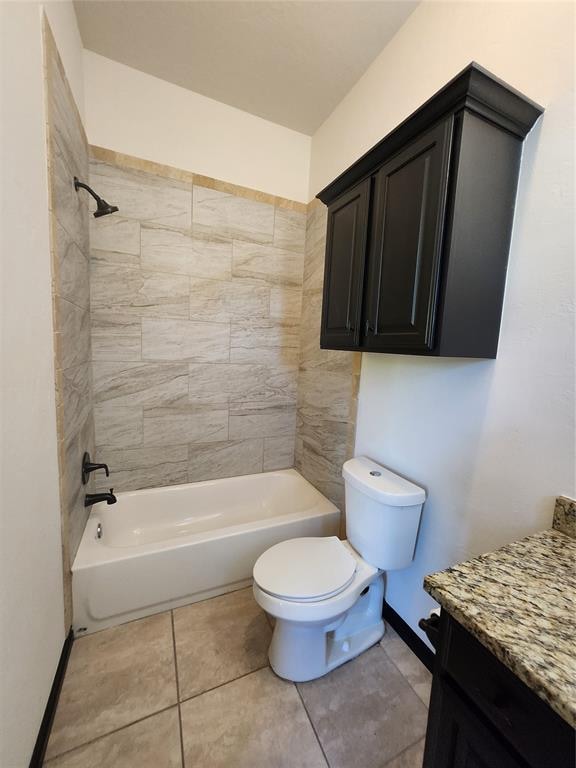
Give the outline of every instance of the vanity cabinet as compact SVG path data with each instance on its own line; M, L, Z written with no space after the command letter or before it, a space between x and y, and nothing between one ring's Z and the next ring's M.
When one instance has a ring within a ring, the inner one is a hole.
M321 338L321 348L428 355L492 358L496 356L517 185L523 140L543 110L473 63L317 196L328 206L328 219Z
M429 713L423 768L573 768L575 762L574 731L568 724L446 612L442 611L439 646L436 659Z

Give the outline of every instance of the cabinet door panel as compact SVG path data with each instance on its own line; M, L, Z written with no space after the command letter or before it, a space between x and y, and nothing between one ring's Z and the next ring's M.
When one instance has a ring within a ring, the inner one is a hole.
M424 768L526 768L524 761L513 753L495 733L487 727L465 700L458 695L446 681L435 681L436 689L432 702L434 706L429 715L424 762Z
M420 137L382 167L376 177L371 249L369 259L369 277L366 298L366 317L364 347L377 350L410 349L416 351L431 351L434 341L434 324L439 277L452 131L452 117Z
M328 217L321 339L321 346L327 348L335 347L339 348L354 347L358 345L360 324L361 298L366 251L370 189L370 180L368 179L341 197L329 208Z

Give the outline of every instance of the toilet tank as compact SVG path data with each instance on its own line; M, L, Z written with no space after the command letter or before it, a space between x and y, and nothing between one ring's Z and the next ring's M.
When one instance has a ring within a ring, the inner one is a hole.
M356 457L344 463L342 472L345 482L346 516L346 532L348 541L366 562L385 571L407 567L413 559L422 507L426 497L425 490L366 457Z

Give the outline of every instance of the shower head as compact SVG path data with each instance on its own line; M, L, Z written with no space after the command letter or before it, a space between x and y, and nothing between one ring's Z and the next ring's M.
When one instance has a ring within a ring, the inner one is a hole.
M89 186L82 182L76 177L74 177L74 186L77 192L81 188L86 190L95 200L97 204L97 209L93 215L97 218L119 211L118 207L111 205L93 191Z
M119 211L118 207L111 205L101 198L97 198L97 209L93 214L96 218Z

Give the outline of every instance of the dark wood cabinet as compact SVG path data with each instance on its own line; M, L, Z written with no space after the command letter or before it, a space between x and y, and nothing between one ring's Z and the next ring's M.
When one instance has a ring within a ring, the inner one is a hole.
M434 753L427 755L425 768L527 768L526 763L513 753L491 729L486 725L449 684L445 683L436 702L438 725Z
M496 356L522 142L543 110L473 63L396 129L317 195L329 206L321 342L323 348L416 354L491 358Z
M366 282L366 317L364 335L366 349L372 351L398 349L425 351L433 349L435 312L440 272L441 249L453 122L451 117L425 133L383 165L375 176L371 246L368 255L368 276Z
M330 209L327 228L327 239L331 256L325 270L322 324L322 343L328 346L335 345L340 348L355 347L359 342L361 302L361 291L363 283L364 255L366 246L370 190L370 183L368 179L341 196Z
M435 664L423 768L572 768L575 764L575 733L567 723L447 613L442 611L439 642Z

